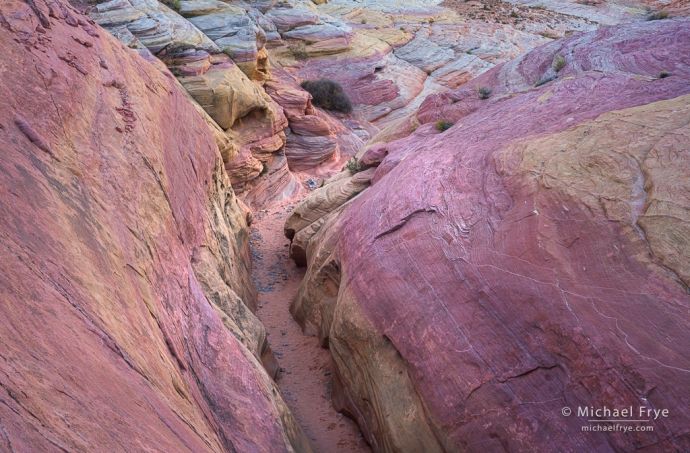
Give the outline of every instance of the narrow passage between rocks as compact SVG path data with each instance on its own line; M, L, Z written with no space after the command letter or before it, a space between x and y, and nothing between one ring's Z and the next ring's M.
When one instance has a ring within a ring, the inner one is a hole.
M253 278L259 290L259 307L257 315L266 327L269 342L281 367L277 381L283 398L308 437L317 453L327 453L372 452L363 438L360 429L354 421L335 411L331 403L331 393L333 378L332 362L329 351L320 347L316 338L305 335L289 313L289 306L297 292L305 272L304 268L298 268L289 257L288 249L289 241L283 234L283 227L286 217L299 201L292 198L263 211L255 212L251 232L251 241L253 260Z

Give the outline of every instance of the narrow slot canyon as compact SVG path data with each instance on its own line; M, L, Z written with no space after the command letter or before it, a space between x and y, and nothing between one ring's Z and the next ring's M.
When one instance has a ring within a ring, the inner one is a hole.
M297 196L255 213L251 228L250 240L253 262L253 278L259 291L259 306L257 316L265 326L269 343L280 366L276 381L284 400L309 439L316 453L367 453L371 451L355 421L335 411L332 405L331 396L333 377L332 360L328 349L321 348L316 337L305 335L290 314L289 307L305 274L305 268L297 266L289 256L289 240L283 235L283 227L290 212L302 199Z
M690 0L91 0L0 0L0 241L0 453L203 453L690 452L690 125Z

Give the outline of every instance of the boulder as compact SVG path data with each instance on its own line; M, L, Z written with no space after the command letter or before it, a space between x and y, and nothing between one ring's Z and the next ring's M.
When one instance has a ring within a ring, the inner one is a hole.
M285 32L293 29L299 27L316 24L319 19L317 14L301 6L294 6L288 3L280 3L269 11L265 13L265 17L271 20L279 32Z
M299 205L286 225L286 233L308 264L305 279L290 309L297 321L330 348L336 370L333 395L334 406L357 420L374 451L660 451L690 450L689 315L690 253L690 156L686 150L690 139L690 67L685 57L690 51L690 22L655 21L600 28L595 32L555 41L488 72L456 90L428 98L417 114L424 123L408 137L368 148L360 160L374 172L367 189L345 205L328 206L316 190ZM605 408L667 408L669 417L642 417L654 431L582 431L590 418L577 408ZM555 80L535 86L551 71L557 54L566 59ZM436 117L455 123L443 133L435 127ZM476 84L492 91L486 100L477 95Z
M180 82L190 94L209 114L223 129L231 128L239 118L243 117L253 111L268 109L269 104L263 91L252 83L238 67L234 65L228 68L217 68L213 67L203 75L194 77L181 77Z
M253 21L248 16L243 8L229 6L217 12L200 15L187 19L207 36L214 41L227 36L231 36L236 34L241 30L253 25Z
M219 48L205 35L191 23L157 0L113 0L96 5L90 16L95 22L107 29L124 26L155 55L164 50L173 52L190 48L205 50L214 53L219 52Z
M301 171L318 166L332 157L338 152L338 143L335 137L331 135L311 136L300 135L295 133L287 134L286 147L286 153L291 171Z
M180 5L179 14L184 17L188 18L228 11L238 10L243 11L242 9L229 5L219 0L181 0Z

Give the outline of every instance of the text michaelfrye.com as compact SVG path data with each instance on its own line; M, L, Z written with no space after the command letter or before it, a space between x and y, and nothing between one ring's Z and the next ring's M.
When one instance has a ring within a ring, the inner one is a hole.
M585 406L585 407L576 407L575 412L576 417L586 419L587 424L582 426L582 432L645 432L654 431L654 427L651 423L660 418L669 418L669 413L668 409L657 409L644 406L640 406L636 408L630 406L623 408L610 408L606 406L599 408ZM564 407L561 411L563 416L568 417L573 415L573 409L569 407Z

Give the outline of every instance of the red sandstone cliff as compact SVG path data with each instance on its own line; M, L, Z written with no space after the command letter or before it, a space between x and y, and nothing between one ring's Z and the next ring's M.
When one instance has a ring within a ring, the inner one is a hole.
M250 279L251 265L245 215L234 194L211 130L170 74L164 74L61 0L4 1L0 6L0 149L0 408L0 452L87 451L130 452L310 451L309 444L287 409L264 366L274 373L276 364L266 342L264 328L254 315L257 291Z

